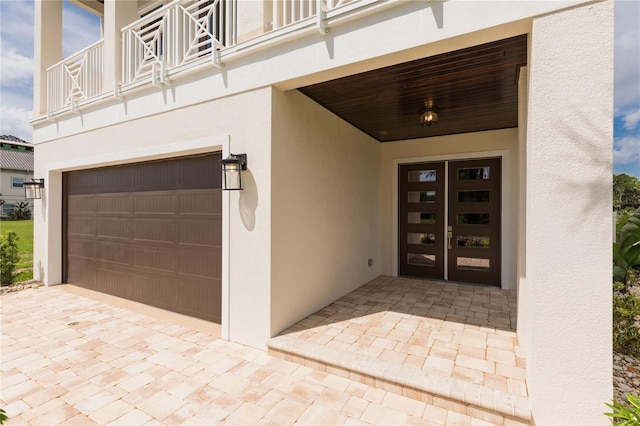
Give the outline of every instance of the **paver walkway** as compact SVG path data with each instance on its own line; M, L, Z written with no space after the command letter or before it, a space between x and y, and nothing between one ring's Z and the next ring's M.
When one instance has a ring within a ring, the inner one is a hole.
M266 352L220 340L207 333L56 289L43 287L0 296L1 330L1 358L0 405L10 417L7 425L100 424L137 425L148 424L397 424L489 424L482 421L325 372L269 356Z
M326 371L445 408L457 409L465 413L500 423L499 416L490 413L516 417L525 424L530 417L524 351L519 345L515 330L516 312L516 293L493 287L438 282L400 277L380 276L289 328L269 342L271 353L284 359Z

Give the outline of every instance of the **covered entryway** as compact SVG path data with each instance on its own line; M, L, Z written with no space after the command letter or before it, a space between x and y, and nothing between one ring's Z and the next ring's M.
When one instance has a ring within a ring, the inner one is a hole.
M218 153L205 155L69 172L63 173L63 207L64 229L63 250L64 282L188 315L219 323L221 319L221 288L222 216L221 179L218 161L222 156Z
M500 286L501 260L501 158L496 158L405 164L399 166L399 225L399 257L398 262L400 275Z

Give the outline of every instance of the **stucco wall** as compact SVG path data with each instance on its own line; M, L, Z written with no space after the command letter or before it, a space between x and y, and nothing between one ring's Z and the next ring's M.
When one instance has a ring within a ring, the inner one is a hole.
M226 257L229 263L225 266L228 282L223 284L223 296L230 300L227 320L223 309L223 335L231 339L251 346L262 347L269 335L269 303L271 210L270 177L271 164L270 129L271 89L260 89L250 92L173 111L169 114L161 114L39 144L35 164L35 176L46 178L45 194L42 200L36 202L34 231L34 257L35 275L49 285L61 283L62 171L222 150L248 154L249 169L244 175L246 179L246 191L223 194L229 218L226 233L228 240Z
M516 289L516 255L515 250L517 239L517 197L514 192L518 188L511 183L517 178L518 168L512 152L517 145L517 129L482 132L387 143L381 144L380 197L380 218L382 261L381 274L393 275L397 274L396 260L397 236L397 163L437 161L498 156L503 156L503 223L503 288Z
M534 19L531 37L526 153L526 284L529 288L525 309L529 309L531 328L527 348L527 371L533 417L537 424L609 424L602 414L606 409L604 403L612 399L611 305L612 297L611 269L613 72L613 1L603 1Z
M323 307L379 275L380 267L380 242L378 226L379 160L379 143L351 126L297 91L281 92L274 89L273 105L272 246L271 330L273 334ZM374 265L368 266L368 258L373 259Z

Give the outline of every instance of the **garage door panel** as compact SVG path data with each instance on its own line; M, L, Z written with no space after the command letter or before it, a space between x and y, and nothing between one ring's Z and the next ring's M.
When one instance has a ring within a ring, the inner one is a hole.
M66 282L73 283L78 283L87 288L92 289L96 289L96 264L94 259L88 259L80 257L69 258L69 278Z
M127 220L122 220L122 218L110 218L100 217L96 219L96 237L115 239L128 240L131 235L131 223Z
M122 264L123 265L129 265L132 257L133 251L129 244L125 243L118 243L99 241L96 244L95 259L98 261L103 261Z
M133 170L129 168L105 168L96 170L97 173L96 178L96 192L101 193L106 193L127 192L133 177Z
M133 239L139 242L151 242L167 244L168 243L174 244L178 242L179 220L147 219L142 219L136 218L133 223L133 231L132 233Z
M106 195L99 195L96 200L97 204L97 212L102 215L113 213L133 213L133 199L127 194L120 194L110 195Z
M133 261L133 265L137 268L147 268L151 272L161 272L174 273L177 269L177 262L175 250L172 248L158 248L150 247L146 249L142 248L136 249L132 257Z
M176 200L178 196L174 190L170 192L136 193L131 194L135 198L134 211L136 214L141 213L148 213L156 215L163 214L175 215L178 211Z
M207 313L204 318L205 319L219 323L221 319L219 307L221 304L221 280L210 280L204 279L201 281L191 281L191 286L180 286L180 301L182 313L189 315L203 317L198 314L203 312Z
M79 238L69 239L68 246L68 256L73 257L80 257L90 259L94 259L96 256L95 245L96 247L96 241L92 238L87 238L77 237Z
M161 274L148 274L142 275L138 274L135 278L134 284L135 294L134 299L138 301L162 308L175 310L177 304L179 307L180 290L179 292L180 284L174 279L169 278Z
M132 268L106 262L96 262L96 279L95 290L101 292L130 299L134 296L134 279L135 275Z
M180 274L189 275L196 277L220 279L221 277L221 247L215 247L210 250L183 252L182 253L179 258L179 267L178 271Z
M75 214L81 214L92 213L96 212L97 208L97 200L93 196L79 195L68 198L67 207L68 213L71 217Z
M65 232L64 248L65 256L65 281L98 291L220 323L221 299L222 192L219 160L222 156L218 153L199 157L183 158L63 173Z
M209 220L188 220L180 222L180 231L179 240L180 244L191 245L218 246L221 244L221 229L218 225L220 222L219 217L213 217Z
M133 169L134 176L133 180L134 184L134 191L147 190L161 190L169 188L172 189L177 187L181 170L183 165L178 162L157 162L155 163L145 163Z
M190 193L184 193L180 195L179 205L181 214L196 214L215 215L222 211L222 205L221 189L213 189L209 190L197 190Z
M96 223L95 218L89 217L74 217L68 217L68 232L70 236L88 236L93 237L96 233Z

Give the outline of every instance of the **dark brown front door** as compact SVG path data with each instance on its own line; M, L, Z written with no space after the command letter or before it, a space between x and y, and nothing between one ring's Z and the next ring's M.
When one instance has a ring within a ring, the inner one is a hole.
M222 215L221 180L219 162L220 154L207 155L63 173L65 234L64 245L64 281L79 286L219 323L221 319L221 247Z
M493 285L500 286L501 268L501 216L501 160L498 158L399 165L399 275Z
M445 162L427 163L400 165L399 178L399 274L403 275L437 279L444 279L444 252L445 190Z
M452 232L448 243L448 280L500 286L501 260L501 162L500 158L450 162L448 180L449 197L448 212L448 232Z

